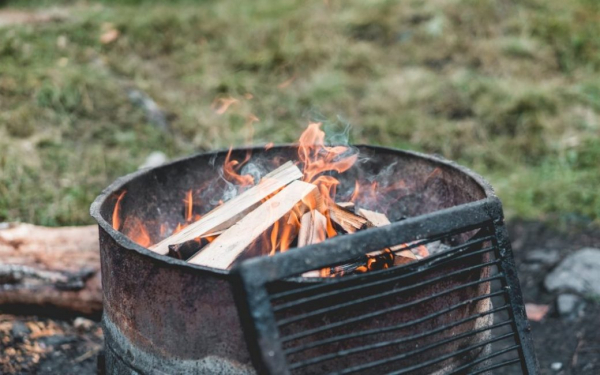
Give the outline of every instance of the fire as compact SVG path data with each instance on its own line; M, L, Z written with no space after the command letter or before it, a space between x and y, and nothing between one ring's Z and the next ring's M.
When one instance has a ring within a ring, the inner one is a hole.
M358 161L358 154L346 146L326 146L325 133L321 128L321 123L312 122L300 136L298 147L298 166L303 174L302 181L316 185L319 193L318 201L302 202L259 237L262 255L271 255L289 250L300 233L303 216L310 212L314 223L318 215L322 223L311 232L311 243L336 236L340 230L339 221L333 222L329 208L341 200L336 195L340 182L336 176L349 170ZM385 214L389 204L409 190L403 180L381 183L377 181L363 180L356 180L354 188L341 202L352 202L359 208L376 210ZM228 189L233 185L238 194L259 182L252 174L243 174L242 170L251 160L251 151L246 152L242 160L234 159L231 147L223 162L221 173L222 180L216 181L217 185L227 184ZM120 230L139 245L148 247L153 243L147 226L151 224L132 216L123 219L121 205L126 192L122 191L117 198L112 217L113 229ZM200 202L204 188L215 181L211 181L203 187L189 190L184 193L182 199L183 207L181 220L174 229L168 224L160 224L158 234L163 238L179 232L189 225L200 219L201 215L194 211L195 207L207 207ZM322 269L316 273L322 277L331 277L340 276L349 272L365 272L383 269L394 266L395 250L386 249L377 255L367 255L363 264L359 263L349 268L346 266ZM230 98L221 98L214 103L215 112L223 113L238 100ZM216 234L197 238L199 246L212 242L220 234ZM428 249L422 245L413 250L421 257L429 256ZM271 161L275 166L285 161L274 157ZM251 114L248 118L249 125L259 119ZM279 192L278 191L263 199L262 204ZM212 210L224 203L225 195ZM273 143L269 143L264 147L267 151L273 147ZM434 177L441 172L434 170L429 177ZM344 227L344 233L349 230Z
M251 153L249 150L246 154L244 160L240 162L236 160L231 160L232 149L230 148L223 165L223 175L226 180L238 186L238 190L242 190L240 189L251 186L255 184L254 178L250 175L241 175L237 172L251 159Z
M118 196L117 201L113 210L112 221L112 225L115 230L119 230L121 226L121 222L120 211L121 202L126 193L126 191L124 191Z

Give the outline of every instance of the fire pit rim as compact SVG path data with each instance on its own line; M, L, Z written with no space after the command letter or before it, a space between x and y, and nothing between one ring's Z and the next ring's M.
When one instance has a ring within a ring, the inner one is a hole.
M209 155L217 155L226 153L231 149L225 148L211 151L202 152L176 159L156 167L142 169L119 177L101 192L92 203L90 207L90 214L102 229L108 233L119 245L128 250L133 250L140 254L165 263L170 266L180 267L184 269L206 271L222 276L229 276L231 271L206 266L191 264L185 261L158 254L138 244L121 232L115 229L100 213L102 204L110 197L130 182L139 177L150 174L154 171L165 168L169 168L176 164ZM455 170L469 177L482 188L486 198L479 199L495 198L496 195L490 183L474 171L442 156L437 154L428 154L412 151L373 145L357 144L348 146L366 149L394 153L425 160ZM232 149L233 152L250 151L264 151L264 146L251 146L249 147L237 147ZM296 144L278 144L269 149L283 149L299 146ZM312 281L322 281L322 278L312 278ZM469 202L454 207L460 207L471 202ZM418 218L425 215L414 216Z

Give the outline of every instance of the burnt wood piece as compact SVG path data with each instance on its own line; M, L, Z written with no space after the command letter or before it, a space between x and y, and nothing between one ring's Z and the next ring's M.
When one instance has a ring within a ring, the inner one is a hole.
M100 268L97 226L50 228L26 224L14 224L0 230L0 305L30 305L51 306L55 308L73 311L84 314L96 314L102 311L102 295L100 279Z
M220 231L228 228L238 221L251 211L260 205L263 200L295 180L302 178L302 172L291 162L287 162L267 175L256 185L218 207L204 216L199 220L191 224L179 232L170 236L149 248L151 250L162 255L166 255L169 250L169 245L173 245L183 243L200 237L205 234Z
M183 243L170 245L168 246L169 251L167 255L174 258L184 260L188 259L209 243L215 238L225 231L220 231L213 233L204 235L200 237Z
M215 268L228 269L242 253L246 251L251 245L260 246L254 242L279 220L287 221L287 217L295 207L300 206L300 211L303 212L311 208L317 207L319 199L318 188L314 185L300 181L295 181L254 210L224 232L214 241L205 247L188 261L193 264L202 265Z
M355 233L355 232L372 226L367 219L356 214L342 207L335 203L329 205L329 212L331 220L344 231L347 233Z

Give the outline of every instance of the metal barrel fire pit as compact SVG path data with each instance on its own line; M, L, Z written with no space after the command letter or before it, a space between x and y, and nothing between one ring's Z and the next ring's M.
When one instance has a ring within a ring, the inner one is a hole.
M200 266L154 253L113 228L115 207L119 200L121 216L133 216L146 223L148 240L154 244L162 239L161 224L173 228L181 219L180 201L182 192L219 178L219 168L226 156L226 151L202 154L120 178L104 191L91 206L91 213L99 225L104 307L105 369L108 374L165 373L169 374L336 373L460 374L465 373L536 374L536 364L511 251L503 224L501 204L486 181L469 170L441 158L372 146L356 146L363 159L339 177L341 191L350 189L356 180L365 177L407 182L396 199L387 202L387 213L393 224L271 256L244 260L232 271ZM351 257L401 243L440 249L432 255L415 263L360 275L335 278L302 278L305 271L342 263ZM280 146L269 149L234 149L231 156L242 158L251 150L253 159L273 162L298 159L296 146Z

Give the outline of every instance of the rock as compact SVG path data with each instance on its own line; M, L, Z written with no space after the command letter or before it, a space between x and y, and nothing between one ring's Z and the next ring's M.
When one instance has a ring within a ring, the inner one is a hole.
M159 151L155 151L148 155L148 156L144 162L139 168L140 169L157 167L163 164L168 160L167 156L163 153Z
M23 323L19 321L14 321L12 325L11 332L12 337L15 342L23 342L24 338L30 333L30 329Z
M82 331L87 331L91 329L94 325L94 322L88 319L82 317L78 317L74 320L73 325L77 330Z
M562 369L563 365L561 362L555 362L551 364L551 369L555 371L560 371Z
M577 295L568 293L559 295L557 299L557 310L560 316L564 318L573 319L579 317L583 312L585 306L585 302L582 298Z
M547 265L553 265L557 263L560 259L560 253L556 250L549 250L537 249L535 250L529 251L526 255L525 259L526 263L531 263Z
M555 269L546 276L545 283L545 287L552 292L573 292L582 295L590 295L600 299L600 249L590 248L583 248L565 258Z

